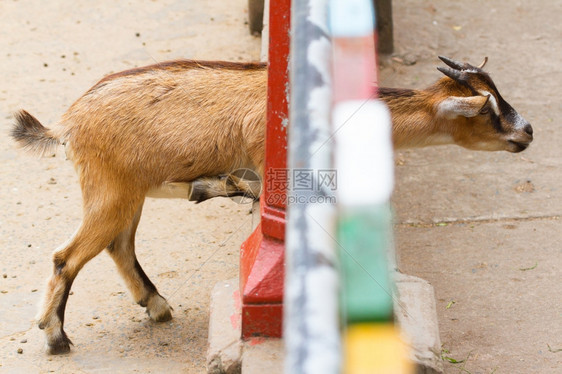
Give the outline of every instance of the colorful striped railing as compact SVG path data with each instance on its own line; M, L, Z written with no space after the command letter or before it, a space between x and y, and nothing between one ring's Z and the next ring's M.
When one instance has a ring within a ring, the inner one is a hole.
M390 206L390 199L393 188L393 158L391 138L391 119L387 107L377 99L376 85L378 81L375 44L376 34L374 10L371 0L330 0L330 23L332 32L334 85L335 96L333 114L333 127L336 139L335 164L339 177L337 235L342 280L340 304L343 321L344 373L408 373L414 369L407 359L407 348L401 340L398 329L393 323L393 286L391 282L389 259L393 263L392 217Z
M292 2L291 79L288 170L303 169L310 170L333 169L337 175L337 206L310 202L331 192L326 189L306 192L291 190L287 216L284 338L286 342L286 373L413 373L414 367L407 359L407 350L393 321L393 288L390 272L393 261L392 218L389 199L393 188L393 163L390 116L386 107L377 98L376 86L377 80L374 13L372 0L311 0Z

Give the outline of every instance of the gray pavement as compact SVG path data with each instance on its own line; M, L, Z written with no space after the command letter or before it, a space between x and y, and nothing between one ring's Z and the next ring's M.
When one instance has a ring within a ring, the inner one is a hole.
M427 280L434 286L443 353L446 373L562 373L562 310L562 264L561 233L562 197L560 186L562 171L560 120L562 113L560 98L562 46L561 1L526 2L505 0L492 2L476 1L435 2L394 1L396 57L388 60L381 72L383 85L399 87L424 87L439 78L437 54L477 63L486 55L490 58L486 67L505 99L533 124L536 139L528 150L520 154L471 152L453 146L400 152L396 156L396 187L394 198L397 225L396 236L400 270Z

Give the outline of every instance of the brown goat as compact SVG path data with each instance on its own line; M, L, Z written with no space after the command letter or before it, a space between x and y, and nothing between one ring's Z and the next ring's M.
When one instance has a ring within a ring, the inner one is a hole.
M81 268L105 248L114 260L133 297L156 322L170 320L172 309L144 272L136 259L134 240L145 197L182 197L200 201L216 196L225 196L250 191L249 196L256 197L255 185L230 174L235 170L246 168L263 175L264 147L267 92L267 68L265 64L191 61L173 61L113 74L101 80L72 105L55 128L49 130L24 110L17 113L12 136L19 144L40 154L59 144L63 144L79 175L83 198L83 221L74 236L53 253L54 268L45 292L43 306L38 316L38 326L46 332L49 354L68 353L71 343L63 329L65 307L72 283ZM380 96L388 105L392 114L394 143L397 148L453 143L472 149L522 151L532 140L532 127L501 98L490 77L478 67L442 58L452 69L440 68L447 76L424 91L380 89Z

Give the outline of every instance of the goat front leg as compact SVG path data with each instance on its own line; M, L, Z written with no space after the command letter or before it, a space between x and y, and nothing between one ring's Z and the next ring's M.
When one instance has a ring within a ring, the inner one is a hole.
M106 249L116 264L119 272L131 293L134 300L142 307L146 307L146 311L150 318L157 322L169 321L172 317L172 308L168 303L158 292L155 286L148 277L140 265L135 254L135 235L140 219L142 212L142 202L136 212L131 224L117 235L117 236Z
M190 189L188 199L197 203L216 197L239 197L258 201L262 189L261 180L257 173L249 169L238 169L227 175L222 175L215 177L205 177L194 180L190 184Z
M139 199L135 200L130 197L120 196L116 194L114 199L94 199L89 196L84 196L84 219L79 229L69 242L54 252L53 257L54 269L47 285L42 309L38 315L37 321L40 329L45 330L47 341L47 350L49 354L61 354L69 351L71 342L63 328L66 305L71 286L78 273L85 264L103 250L132 220L135 210L139 205Z

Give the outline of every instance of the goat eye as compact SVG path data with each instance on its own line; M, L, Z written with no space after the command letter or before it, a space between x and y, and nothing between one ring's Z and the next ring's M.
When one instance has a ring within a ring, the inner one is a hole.
M490 110L490 108L489 107L485 107L481 109L479 113L483 115L488 114Z

